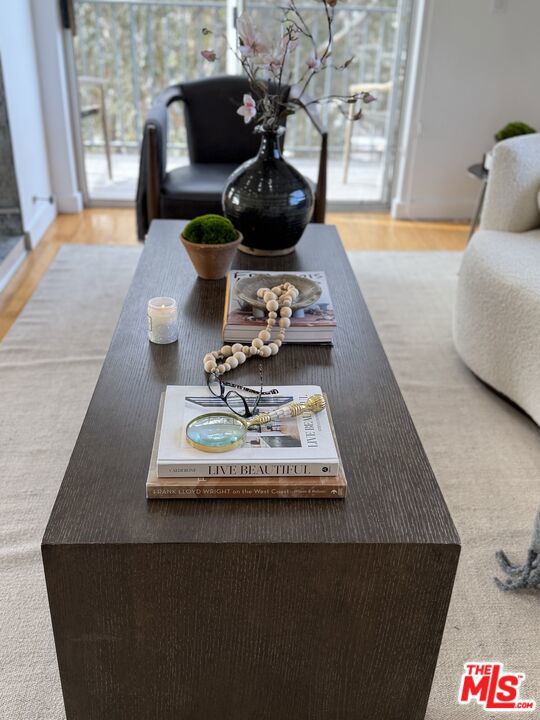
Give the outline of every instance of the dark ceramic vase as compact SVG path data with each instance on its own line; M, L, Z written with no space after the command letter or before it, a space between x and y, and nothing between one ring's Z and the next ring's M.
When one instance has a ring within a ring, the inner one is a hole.
M243 236L243 242L238 248L244 252L257 255L284 255L293 251L312 215L314 200L312 190L307 180L281 156L280 134L276 132L262 131L260 148L257 156L245 162L230 176L223 194L223 213Z

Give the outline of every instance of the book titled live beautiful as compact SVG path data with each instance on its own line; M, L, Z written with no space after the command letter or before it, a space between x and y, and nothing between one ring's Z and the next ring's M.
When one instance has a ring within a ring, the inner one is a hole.
M269 424L249 428L242 446L231 451L220 453L206 453L193 447L188 443L185 433L185 427L194 417L213 412L229 412L222 400L212 395L206 386L167 386L165 393L162 423L157 456L157 473L159 477L223 477L336 476L340 466L339 457L326 410L313 414L308 412L293 418L275 418ZM276 394L261 396L258 412L270 412L287 403L305 401L310 395L322 393L319 386L276 386Z
M146 498L151 499L213 499L220 498L224 499L283 498L339 499L346 497L347 485L341 462L337 475L331 476L288 477L284 476L241 477L163 478L158 476L157 469L158 449L162 423L165 392L161 399L152 453L146 485ZM334 428L330 414L329 420L332 433L334 436Z

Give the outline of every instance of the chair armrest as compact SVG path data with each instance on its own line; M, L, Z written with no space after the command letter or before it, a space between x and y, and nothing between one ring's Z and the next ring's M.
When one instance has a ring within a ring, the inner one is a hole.
M514 232L524 232L540 226L540 214L537 197L540 187L540 133L514 137L500 142L494 147L492 164L489 173L485 200L481 220L481 229Z
M153 219L159 216L159 205L160 187L166 173L167 155L168 107L172 102L183 99L179 84L168 88L157 96L152 105L145 122L141 147L139 176L136 197L136 202L138 237L143 240Z
M148 129L151 127L155 129L155 137L157 149L158 175L161 181L164 177L166 169L167 151L168 117L168 108L171 103L182 99L182 94L179 84L168 88L157 96L152 105L146 119L143 134L143 145L142 152L144 152L145 141L148 142Z
M104 86L106 82L104 78L99 77L95 76L79 76L78 79L79 84L82 84L98 86Z

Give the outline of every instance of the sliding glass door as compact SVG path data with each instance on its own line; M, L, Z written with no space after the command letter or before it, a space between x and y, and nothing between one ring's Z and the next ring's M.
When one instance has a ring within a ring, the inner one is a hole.
M350 119L360 107L350 106L348 115L336 104L328 103L320 106L320 112L329 133L328 194L329 203L355 207L359 205L388 206L401 101L401 93L410 20L411 3L406 0L375 0L363 2L336 2L334 13L334 33L331 62L326 71L319 74L309 88L309 95L316 98L331 95L349 95L362 90L371 92L378 100L364 107L363 118L357 122ZM319 142L315 131L305 115L299 114L290 122L286 146L287 152L297 167L314 178ZM314 36L320 53L324 51L327 35L326 19L322 4L307 0L296 0L295 4ZM264 28L277 21L276 3L271 0L245 0L246 8ZM297 52L294 57L296 78L301 73L304 58ZM352 58L345 70L336 69Z
M79 148L88 202L126 203L134 199L138 170L138 154L144 119L154 97L170 83L236 71L236 63L226 44L235 39L234 20L245 9L266 26L278 27L279 9L276 0L74 0L76 27L73 50ZM333 105L322 105L321 112L330 134L328 190L330 204L346 207L385 206L389 199L410 11L410 0L374 0L364 3L343 0L336 5L333 65L339 65L351 57L355 58L345 71L331 70L320 74L310 91L310 95L347 94L357 89L370 90L378 101L368 106L363 119L353 123ZM290 121L285 149L292 162L307 175L315 178L319 142L306 117L299 114ZM169 135L169 164L174 167L188 162L181 106L171 108ZM316 39L324 40L325 24L323 5L312 0L296 0ZM205 62L201 56L203 26L213 29L212 46L218 55L215 63ZM298 65L304 60L297 54L295 60Z

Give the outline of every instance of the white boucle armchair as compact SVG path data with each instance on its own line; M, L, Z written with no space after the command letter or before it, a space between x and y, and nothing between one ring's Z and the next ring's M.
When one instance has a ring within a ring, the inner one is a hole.
M479 378L519 406L540 425L540 133L511 138L495 145L480 228L473 236L465 252L460 271L454 321L454 343L461 358Z

